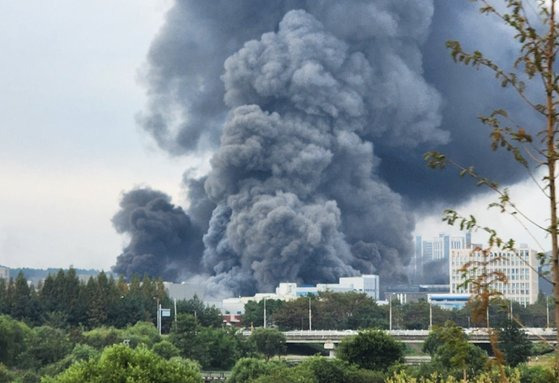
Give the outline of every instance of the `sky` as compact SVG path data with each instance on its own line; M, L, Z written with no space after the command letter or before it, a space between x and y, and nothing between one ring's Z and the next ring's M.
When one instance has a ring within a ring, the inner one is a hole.
M186 167L197 162L187 158L171 159L155 147L136 125L135 116L144 104L144 91L139 82L139 75L151 40L161 24L165 10L169 5L167 1L49 1L1 2L0 45L3 57L0 67L0 163L0 263L12 267L66 267L70 266L109 269L122 246L123 239L115 231L109 221L117 208L121 192L136 185L148 184L166 191L178 199L181 195L180 184L181 175Z
M30 0L0 2L3 21L0 25L0 46L2 53L0 64L0 206L0 264L12 267L69 267L110 269L127 240L113 229L111 221L122 193L134 187L147 185L171 195L175 204L187 205L180 178L186 169L195 169L203 174L209 159L190 156L171 157L158 148L151 138L138 127L136 116L144 107L146 98L141 76L149 46L161 25L171 0L70 1L60 0L52 2ZM455 207L459 211L476 215L481 221L499 228L504 236L510 236L536 247L538 242L545 243L545 237L539 233L534 240L520 226L497 214L488 214L485 207L492 197L482 196ZM511 189L519 205L545 223L545 201L527 180ZM416 233L429 237L442 231L457 232L440 223L441 206L424 216L417 217ZM474 234L474 240L484 240L482 234Z

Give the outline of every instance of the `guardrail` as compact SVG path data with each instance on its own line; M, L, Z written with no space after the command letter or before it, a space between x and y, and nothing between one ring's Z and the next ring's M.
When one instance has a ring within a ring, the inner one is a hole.
M203 380L205 383L210 382L224 382L227 380L227 376L226 372L222 371L202 371L202 376Z
M288 343L312 343L331 342L338 343L344 338L350 336L357 335L358 331L352 330L295 330L283 332ZM385 332L399 340L408 343L418 343L423 341L429 336L429 330L385 330ZM551 342L556 342L556 329L550 328L523 328L531 341L536 341L545 340ZM488 333L486 328L466 328L464 330L471 342L482 343L489 343L489 338ZM243 336L250 336L251 331L244 331Z

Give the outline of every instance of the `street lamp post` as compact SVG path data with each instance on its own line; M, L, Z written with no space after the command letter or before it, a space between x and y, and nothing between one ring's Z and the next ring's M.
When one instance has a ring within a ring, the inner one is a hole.
M266 304L266 298L264 298L263 316L263 327L266 328L267 326L267 321Z
M429 330L433 329L432 328L433 317L432 306L432 302L429 302Z
M157 329L160 336L161 334L161 307L160 302L158 297L153 297L153 299L156 299L156 305L157 309L156 313Z
M158 328L160 337L162 333L162 326L161 309L161 305L162 304L158 303L158 321L159 326ZM158 301L159 303L159 300Z
M391 332L393 327L392 324L392 297L391 295L389 302L389 329Z
M311 297L309 297L309 331L313 330L312 329L312 316L311 301Z
M546 328L548 328L550 327L550 323L549 306L549 298L550 297L546 296Z
M177 300L178 299L174 298L174 310L175 316L174 314L175 323L176 325L177 321Z

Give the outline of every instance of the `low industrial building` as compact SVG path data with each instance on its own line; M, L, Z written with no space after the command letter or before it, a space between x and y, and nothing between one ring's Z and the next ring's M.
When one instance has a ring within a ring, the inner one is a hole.
M441 294L428 294L428 301L429 303L440 307L444 309L450 309L448 310L456 309L460 309L464 307L470 298L470 294L462 294L445 293Z
M251 297L246 297L228 298L223 300L221 306L222 313L228 315L242 315L244 312L244 305L251 301L259 302L265 299L270 300L274 299L277 300L290 301L295 299L328 291L335 292L350 292L352 291L364 293L375 300L379 300L379 279L378 275L370 274L352 277L344 277L340 278L338 283L322 284L318 284L315 286L299 286L293 282L281 282L274 293L258 293Z
M422 300L427 301L429 294L440 293L440 294L449 293L451 287L447 284L433 284L429 285L425 284L419 285L398 285L390 287L384 292L384 295L386 302L396 300L402 304L418 302Z

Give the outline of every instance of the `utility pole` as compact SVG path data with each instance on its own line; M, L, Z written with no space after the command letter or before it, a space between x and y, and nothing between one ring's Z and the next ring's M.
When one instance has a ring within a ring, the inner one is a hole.
M549 328L550 326L550 321L549 304L549 298L550 297L546 296L546 328Z
M161 306L159 302L159 298L156 298L157 302L157 327L159 335L161 335Z
M390 295L389 300L389 330L392 331L392 295Z
M429 330L433 329L432 328L433 315L432 308L432 302L429 302Z
M267 321L266 304L266 298L264 298L264 302L263 315L263 327L266 328L267 326Z
M313 330L312 329L312 315L311 302L311 298L309 295L309 331Z
M175 323L177 323L177 301L175 297L174 299L174 308L175 316L174 314Z

